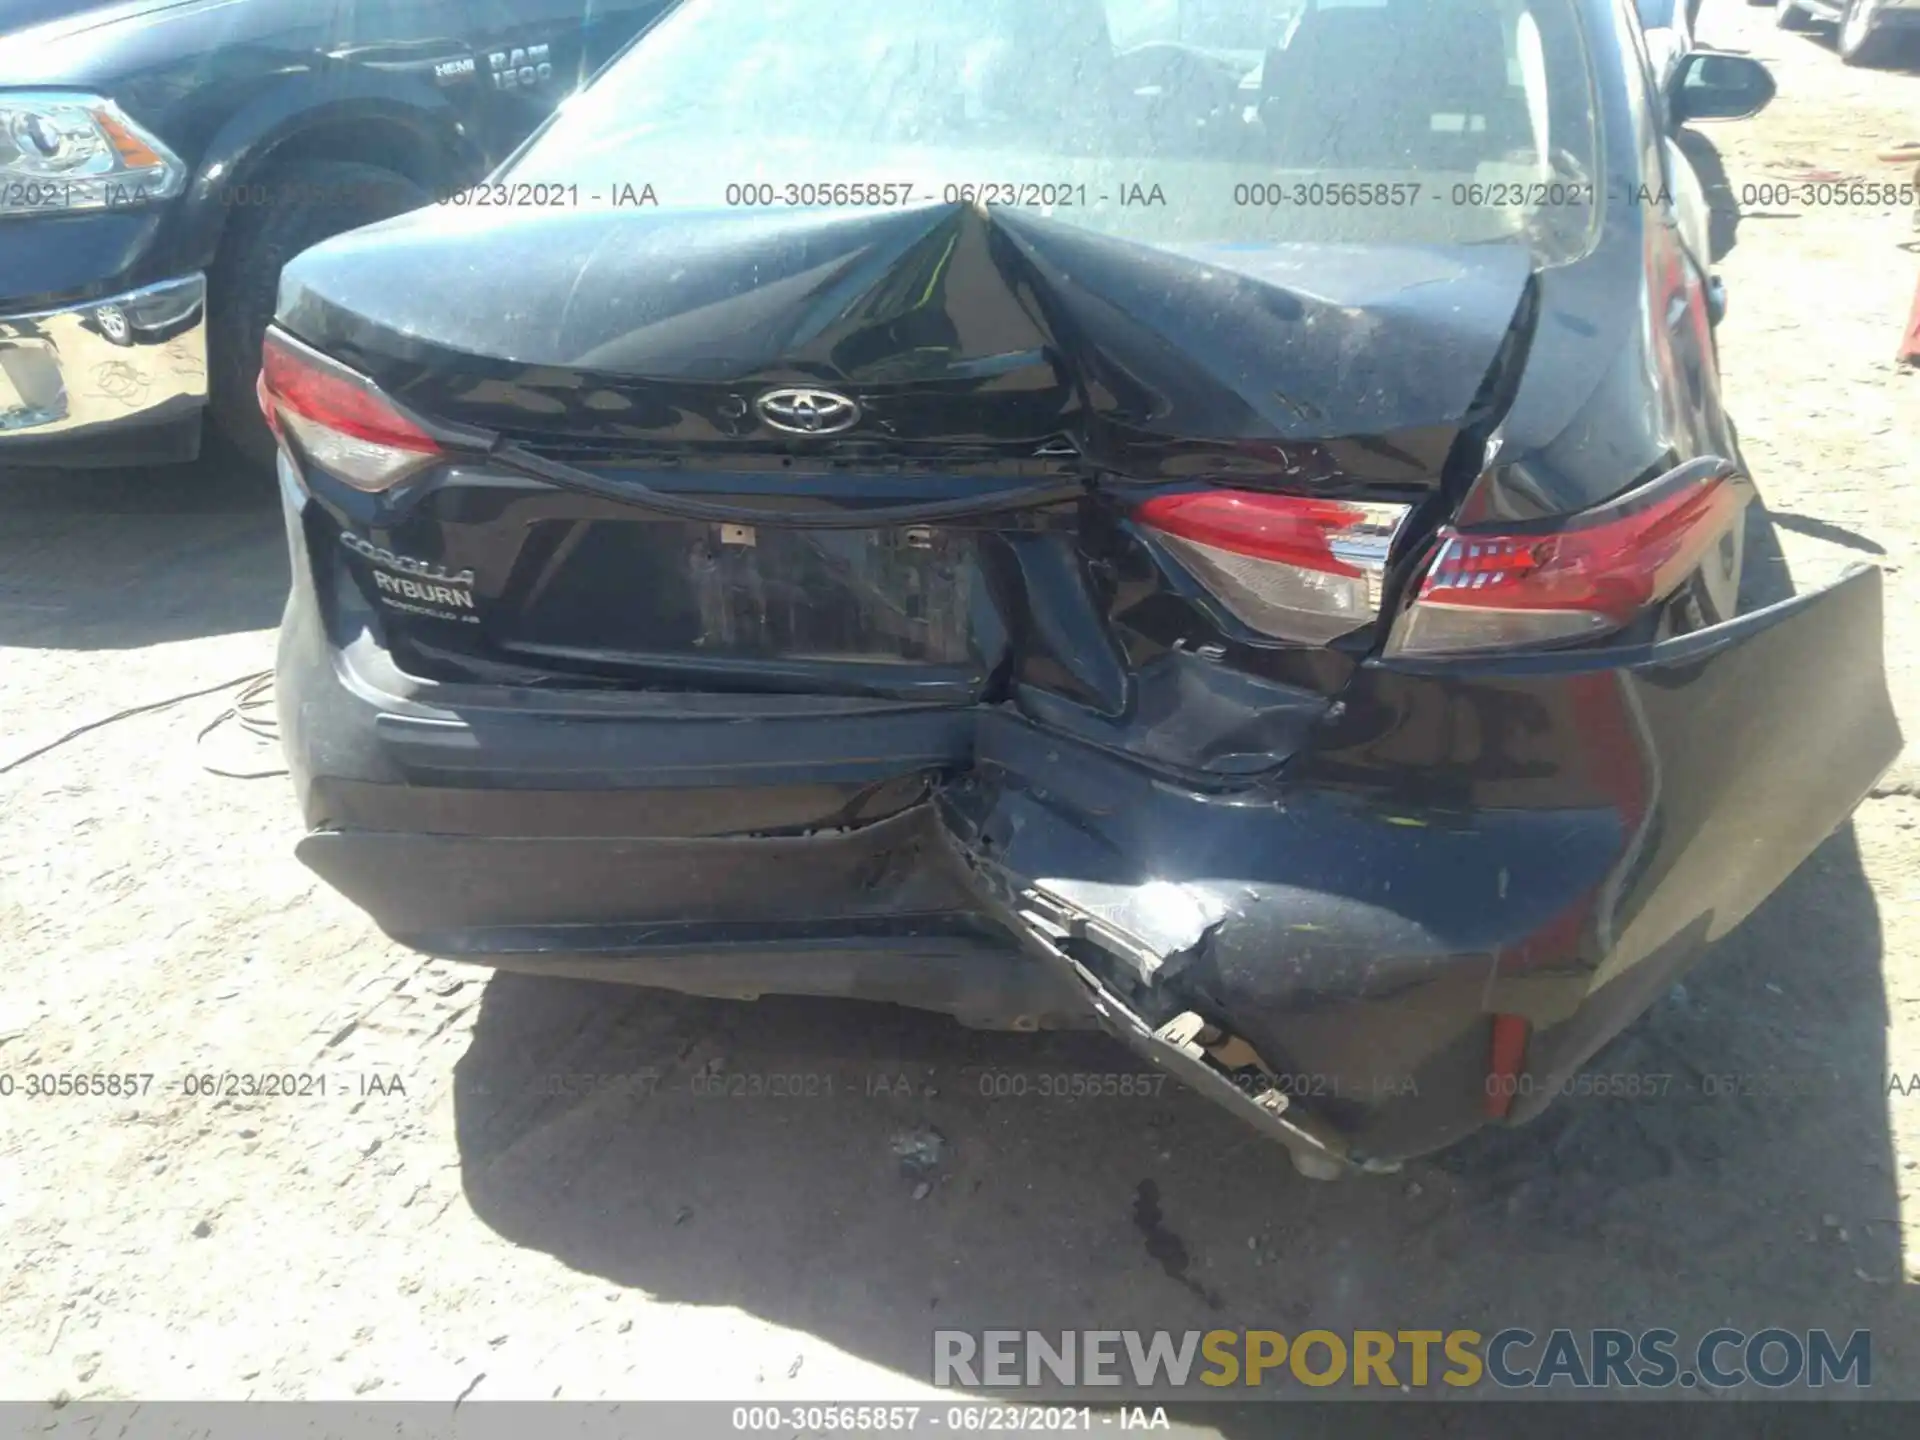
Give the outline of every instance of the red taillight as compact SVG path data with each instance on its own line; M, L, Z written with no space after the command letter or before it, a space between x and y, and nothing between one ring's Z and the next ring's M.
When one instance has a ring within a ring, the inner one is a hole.
M1163 495L1141 505L1136 516L1235 618L1264 635L1323 644L1362 627L1378 618L1387 555L1409 507L1229 490Z
M440 443L386 399L372 383L282 335L270 330L265 339L259 388L262 405L270 424L283 438L290 433L311 461L354 487L371 492L389 488L442 453Z
M1518 1075L1524 1058L1528 1033L1528 1023L1523 1016L1502 1013L1492 1016L1488 1066L1482 1110L1491 1118L1503 1119L1509 1114L1518 1086Z
M1725 472L1693 466L1612 504L1573 518L1552 531L1495 533L1441 529L1436 550L1414 599L1397 622L1388 649L1397 653L1455 653L1564 642L1607 634L1627 625L1651 604L1669 597L1733 527L1748 496L1743 484Z

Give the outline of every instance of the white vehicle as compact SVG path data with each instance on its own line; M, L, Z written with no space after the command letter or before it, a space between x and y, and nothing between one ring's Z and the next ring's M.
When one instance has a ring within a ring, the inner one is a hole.
M1635 0L1635 8L1641 22L1656 80L1663 88L1680 60L1695 47L1694 25L1700 0Z
M1844 63L1857 66L1878 66L1894 58L1905 47L1911 50L1914 35L1920 34L1920 0L1777 0L1777 23L1782 30L1809 30L1824 22L1837 25L1836 49ZM1758 5L1771 0L1749 0Z

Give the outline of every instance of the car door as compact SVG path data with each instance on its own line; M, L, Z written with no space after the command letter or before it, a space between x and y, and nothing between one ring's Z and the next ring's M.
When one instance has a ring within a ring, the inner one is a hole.
M1669 209L1684 251L1704 286L1711 280L1711 213L1705 191L1696 171L1674 139L1674 125L1668 108L1666 86L1678 63L1679 54L1658 61L1650 48L1646 27L1648 11L1665 14L1670 23L1680 23L1685 11L1672 0L1637 0L1634 23L1622 27L1632 40L1647 98L1660 134L1661 173L1653 201Z
M1703 279L1711 278L1711 210L1704 187L1690 160L1670 133L1663 137L1669 179L1669 191L1683 246Z

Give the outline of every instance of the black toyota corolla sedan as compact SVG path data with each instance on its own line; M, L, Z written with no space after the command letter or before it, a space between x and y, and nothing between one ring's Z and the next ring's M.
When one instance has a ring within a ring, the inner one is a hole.
M1749 113L1772 93L1756 62L1695 52L1657 96L1632 12L1607 0L1322 1L980 0L684 0L476 192L310 249L286 270L260 391L276 433L296 579L279 652L279 705L314 869L412 947L492 965L740 997L789 992L889 1000L1017 1029L1091 1020L1285 1143L1310 1175L1381 1166L1540 1109L1564 1080L1841 824L1899 747L1882 668L1879 572L1743 614L1737 598L1751 485L1720 403L1712 287L1666 123Z

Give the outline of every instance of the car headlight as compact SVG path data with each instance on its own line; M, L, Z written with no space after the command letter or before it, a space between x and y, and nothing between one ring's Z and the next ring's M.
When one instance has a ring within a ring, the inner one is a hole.
M0 218L131 207L174 197L184 185L187 167L161 141L131 119L113 101L81 92L0 92Z

